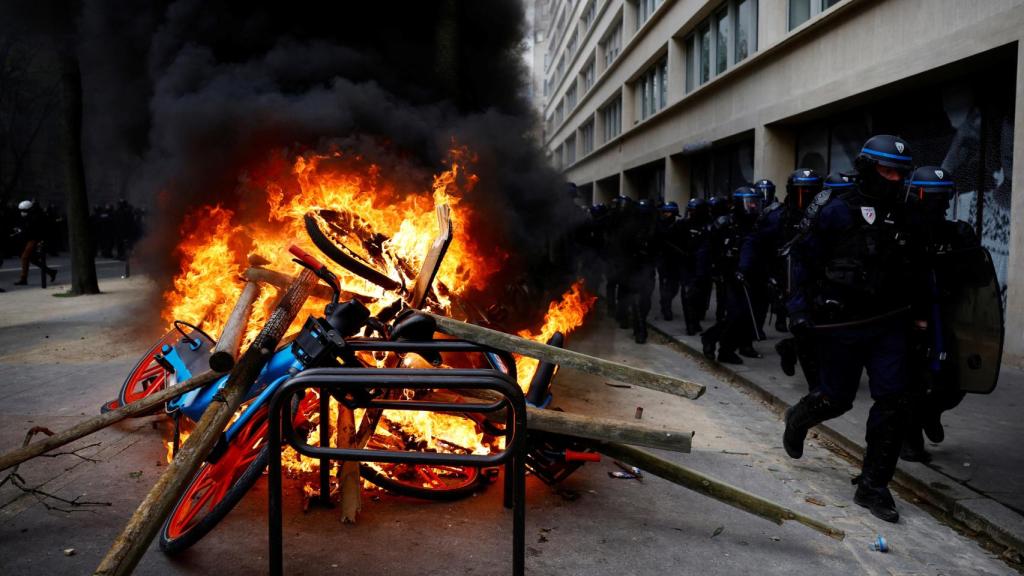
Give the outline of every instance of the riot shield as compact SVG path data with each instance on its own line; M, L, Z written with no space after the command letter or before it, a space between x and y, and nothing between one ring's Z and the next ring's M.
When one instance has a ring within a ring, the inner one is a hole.
M1000 287L990 253L983 246L951 251L938 258L936 270L947 296L941 306L946 338L949 348L946 355L952 377L962 392L986 394L994 390L998 381L1004 337L1004 320Z

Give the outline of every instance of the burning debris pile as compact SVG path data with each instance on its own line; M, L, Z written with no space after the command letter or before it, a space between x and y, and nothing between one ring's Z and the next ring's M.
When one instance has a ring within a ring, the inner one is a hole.
M479 215L467 200L479 180L472 172L473 154L465 148L453 148L448 167L433 178L431 190L399 192L378 166L339 153L298 155L288 173L249 184L255 198L261 198L265 207L249 206L244 214L215 205L197 207L187 215L175 253L181 260L171 288L163 293L162 316L166 322L185 321L211 334L220 334L245 284L244 272L256 261L262 270L283 271L293 268L288 248L293 244L313 253L326 248L344 250L356 271L336 269L340 287L346 298L357 298L374 316L410 297L416 277L439 229L434 209L445 205L450 215L452 238L422 308L474 323L494 324L489 315L508 317L511 311L488 303L488 283L509 257L506 249L482 245L470 232L480 228ZM500 439L486 438L474 421L446 413L385 412L381 425L381 442L403 435L406 445L422 444L427 450L484 453L500 445ZM580 326L596 300L577 279L549 308L537 328L519 330L520 336L546 343L556 332L566 336ZM268 319L275 291L265 289L255 304L243 344L248 344ZM305 479L308 493L318 470L317 461L304 459L289 449L285 457L286 468ZM517 380L525 392L539 362L528 358L517 358ZM299 317L319 314L326 301L311 297ZM311 226L330 241L315 246L308 233ZM385 366L385 357L365 358L370 365ZM402 362L413 366L417 357L408 356ZM309 437L318 438L318 421Z

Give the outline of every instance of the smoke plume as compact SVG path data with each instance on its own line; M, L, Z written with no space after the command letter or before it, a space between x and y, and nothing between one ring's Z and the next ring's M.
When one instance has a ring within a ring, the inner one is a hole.
M239 179L270 156L338 146L350 149L394 172L394 179L427 185L455 141L470 148L479 158L472 170L481 178L469 201L493 223L490 240L511 248L519 269L540 268L537 262L549 260L550 245L577 214L558 174L548 166L532 136L535 119L523 93L527 83L519 52L525 29L520 1L369 3L288 2L265 7L253 3L186 0L133 6L131 15L115 0L84 2L79 29L86 104L86 145L90 182L97 182L117 171L132 202L151 206L149 261L164 264L151 271L163 278L184 212L193 206L218 202L232 208L253 200Z

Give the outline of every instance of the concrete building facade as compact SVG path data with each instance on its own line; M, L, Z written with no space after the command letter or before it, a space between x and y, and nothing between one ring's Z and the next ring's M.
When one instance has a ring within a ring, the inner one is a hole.
M685 202L691 197L727 194L740 185L765 177L775 181L783 195L786 177L797 167L810 167L824 173L849 167L865 139L876 133L897 133L912 144L917 165L938 165L955 173L959 194L953 217L973 223L994 257L1007 304L1005 361L1024 365L1024 201L1012 201L1012 182L1024 182L1024 148L1018 140L1024 133L1024 74L1019 63L1024 52L1024 0L556 0L549 26L543 80L543 142L551 160L577 188L585 201L607 203L617 194Z

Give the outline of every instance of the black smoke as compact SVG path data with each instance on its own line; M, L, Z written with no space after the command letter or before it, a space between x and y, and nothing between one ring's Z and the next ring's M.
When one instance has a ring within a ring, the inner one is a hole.
M435 1L399 2L289 2L261 8L258 3L187 0L138 4L111 0L84 2L78 30L86 100L86 146L90 181L97 182L117 170L132 201L152 206L152 262L166 261L185 210L198 204L242 205L248 199L239 178L269 156L341 145L382 160L390 155L420 170L405 170L402 177L427 180L442 164L454 139L478 154L475 170L481 180L470 201L494 223L489 240L513 248L512 268L542 269L537 263L550 260L551 246L577 215L560 176L548 166L533 137L536 119L525 98L526 74L520 52L525 29L521 3L516 0L477 2Z

